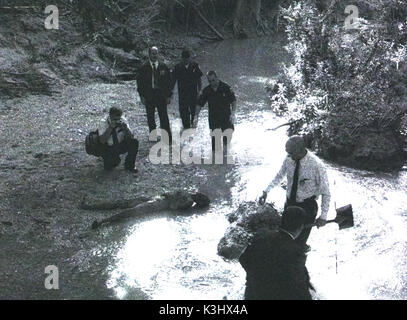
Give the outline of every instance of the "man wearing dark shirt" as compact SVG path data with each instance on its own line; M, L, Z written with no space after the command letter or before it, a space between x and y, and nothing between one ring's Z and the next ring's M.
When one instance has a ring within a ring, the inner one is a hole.
M194 126L196 126L201 107L208 103L208 114L209 126L211 130L219 129L223 132L229 128L232 132L234 129L234 116L236 108L236 98L234 93L230 86L219 79L215 71L209 71L207 74L207 78L209 85L203 89L202 93L198 99L196 113L194 120ZM212 150L215 150L215 137L212 136ZM223 135L223 143L227 144L227 137Z
M178 81L179 110L184 130L191 127L194 118L197 99L197 95L201 90L202 85L201 78L203 74L196 62L191 61L190 57L190 53L188 50L184 50L181 55L182 61L176 65L172 73L174 85Z
M171 101L172 93L172 85L170 69L163 63L158 61L158 47L151 47L149 50L149 60L145 64L141 66L137 79L138 90L142 104L146 106L148 124L150 133L156 128L155 117L155 109L157 109L160 120L160 128L164 130L168 133L170 144L172 139L168 115L167 106Z
M308 272L306 266L306 256L304 250L295 240L301 232L306 218L306 213L302 208L294 206L289 206L286 210L282 217L281 227L278 231L265 228L258 230L250 244L243 253L239 259L240 263L246 272L246 281L245 300L311 300L312 298L309 290L312 289Z

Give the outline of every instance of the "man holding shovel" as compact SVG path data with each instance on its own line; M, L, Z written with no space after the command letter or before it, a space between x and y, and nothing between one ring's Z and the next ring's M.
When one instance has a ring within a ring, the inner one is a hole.
M302 137L296 135L289 138L286 144L285 148L288 155L285 159L280 170L263 193L259 200L259 204L264 204L270 189L278 185L285 176L287 177L287 199L285 205L285 209L289 206L297 206L302 208L307 212L305 224L311 224L315 222L318 228L325 225L330 202L330 194L328 178L324 164L312 153L306 149L304 141ZM311 227L304 229L295 241L303 246L304 250L308 251L309 247L306 243L311 231ZM320 217L315 221L318 210L317 200L320 194L322 196Z

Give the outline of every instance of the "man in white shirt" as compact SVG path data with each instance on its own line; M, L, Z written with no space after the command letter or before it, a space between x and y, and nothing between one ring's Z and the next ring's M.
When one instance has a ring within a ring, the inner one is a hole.
M318 228L325 225L330 202L330 194L328 178L325 167L321 160L312 153L306 149L303 138L299 136L291 136L285 146L287 155L279 171L263 193L259 200L262 205L265 202L269 191L281 182L284 177L287 177L287 200L285 206L298 206L304 209L307 213L307 220L305 224L314 223L318 210L317 198L322 195L321 206L321 215L316 221ZM305 228L296 241L307 249L306 242L310 234L311 228Z
M133 173L137 173L138 170L135 167L135 162L139 144L138 140L134 138L133 134L129 128L126 119L122 115L122 110L113 106L109 111L109 115L104 124L104 128L98 132L104 132L99 136L99 140L101 149L101 155L104 161L104 170L111 170L119 164L121 160L119 155L122 154L127 153L125 160L125 169Z

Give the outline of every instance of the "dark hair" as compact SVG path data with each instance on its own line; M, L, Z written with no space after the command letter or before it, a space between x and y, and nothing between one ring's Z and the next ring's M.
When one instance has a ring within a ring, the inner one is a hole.
M189 50L186 49L182 51L181 57L184 58L189 58L191 55L189 51Z
M119 108L115 107L111 107L109 111L109 116L114 116L116 115L121 117L123 113L123 111Z
M282 216L281 227L282 228L288 231L294 231L303 226L305 222L306 217L306 213L304 209L300 207L296 206L290 206L285 209L285 210Z
M216 77L217 77L217 75L216 71L212 70L211 70L207 72L207 76L211 76L212 75Z

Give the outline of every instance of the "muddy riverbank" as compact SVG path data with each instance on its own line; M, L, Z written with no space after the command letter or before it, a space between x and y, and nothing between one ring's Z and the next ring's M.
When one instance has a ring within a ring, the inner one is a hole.
M284 130L269 130L286 121L271 112L265 89L266 84L278 76L281 64L290 58L283 49L285 40L276 36L271 38L239 41L231 40L207 45L198 50L198 60L204 72L210 69L218 70L220 78L233 86L238 101L237 122L232 144L233 165L219 165L153 164L147 159L151 145L147 140L148 129L144 107L140 103L134 81L112 84L94 83L78 86L64 86L61 92L51 96L35 95L2 101L0 113L0 245L0 299L222 299L226 294L239 299L246 275L238 263L224 260L217 253L217 246L229 224L227 217L241 202L255 200L278 169L285 155L284 146L287 136ZM405 298L406 277L403 257L406 249L405 193L407 178L405 172L384 174L355 170L326 162L333 196L331 207L352 203L355 211L355 228L339 232L330 226L311 233L310 242L312 249L306 262L320 299L350 298L375 299L390 299ZM81 199L98 200L131 199L140 196L151 197L180 188L203 192L212 199L209 209L186 216L176 216L164 213L144 221L137 220L89 231L92 222L113 215L111 211L87 211L80 209ZM120 166L112 172L104 172L100 161L85 154L83 143L86 133L98 125L112 105L122 107L129 122L140 142L140 150L137 159L138 175L129 174ZM207 110L203 109L193 143L201 147L203 157L210 148ZM47 290L44 285L45 269L50 264L59 268L59 290ZM179 132L180 126L176 94L168 110L173 132ZM277 188L269 196L279 210L283 207L284 189Z
M1 153L0 157L1 173L1 219L0 229L2 248L2 287L0 291L2 298L75 298L108 297L108 292L88 294L87 290L98 290L83 286L77 287L75 277L89 278L92 283L104 282L97 266L100 259L96 254L91 261L89 255L99 240L84 236L93 221L108 216L111 212L85 211L78 208L84 196L91 200L103 199L107 200L130 199L138 195L153 197L176 188L198 188L201 180L198 168L192 166L152 165L147 158L148 148L146 119L137 97L134 83L125 83L120 85L96 84L81 87L66 87L62 94L50 97L37 96L7 101L8 112L1 112ZM104 172L102 163L84 152L84 139L87 132L97 126L105 116L108 109L114 105L123 107L127 117L140 141L140 149L137 161L139 173L135 175L126 173L121 165L114 172ZM44 268L48 265L59 266L61 289L51 292L44 289ZM88 261L82 261L84 255Z

